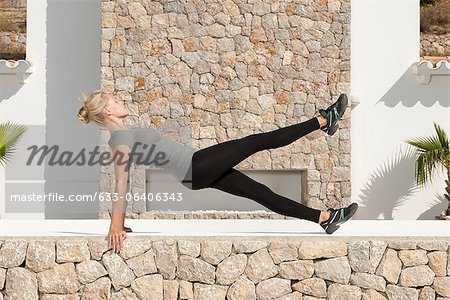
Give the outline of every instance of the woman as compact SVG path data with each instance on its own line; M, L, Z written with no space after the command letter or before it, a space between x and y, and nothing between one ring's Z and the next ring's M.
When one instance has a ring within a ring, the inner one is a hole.
M358 207L355 203L343 208L323 211L311 208L277 194L265 185L252 179L233 167L249 156L261 150L281 147L291 143L313 131L320 129L332 136L338 128L338 122L343 115L348 103L347 96L343 93L337 101L325 110L319 108L319 115L307 121L278 129L268 132L252 134L245 137L220 143L198 150L174 141L161 135L153 128L143 128L129 129L124 125L123 119L131 113L123 102L115 98L112 94L100 91L96 91L83 100L83 107L79 110L78 117L84 123L94 122L110 131L111 137L108 143L111 147L115 165L115 175L116 179L115 192L119 201L114 201L108 238L114 251L122 249L124 239L129 228L124 227L124 222L126 205L125 196L129 188L129 174L128 170L130 162L142 163L142 156L136 155L136 150L140 149L142 154L148 153L147 147L158 150L158 154L167 155L163 168L169 172L189 189L196 190L207 188L215 188L236 195L249 198L278 213L303 219L318 223L328 234L332 233L355 213Z

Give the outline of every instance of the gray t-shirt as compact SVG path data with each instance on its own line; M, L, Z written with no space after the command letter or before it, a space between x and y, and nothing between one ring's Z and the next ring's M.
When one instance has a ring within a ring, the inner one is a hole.
M192 172L190 166L192 161L192 157L196 149L190 146L182 144L160 134L156 129L149 127L147 128L137 128L121 130L117 130L112 133L108 143L112 149L116 145L124 144L130 147L131 151L131 161L137 164L142 164L159 167L167 171L175 177L180 183L183 179L192 180Z

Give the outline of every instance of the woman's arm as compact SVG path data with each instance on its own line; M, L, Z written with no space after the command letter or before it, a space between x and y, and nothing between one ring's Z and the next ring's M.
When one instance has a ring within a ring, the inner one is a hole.
M124 223L127 204L127 200L126 196L129 188L129 154L131 151L129 147L125 145L118 145L113 148L112 153L114 158L115 172L115 187L112 204L111 219L109 238L110 238L110 247L112 243L113 249L122 249L122 243L126 236L124 227Z

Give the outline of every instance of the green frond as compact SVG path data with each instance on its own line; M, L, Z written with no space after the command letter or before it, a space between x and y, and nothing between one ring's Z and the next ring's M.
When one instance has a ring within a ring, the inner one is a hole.
M429 137L412 139L405 142L407 143L415 148L417 155L415 176L417 184L422 185L428 181L432 182L432 172L440 165L446 167L450 159L449 148L449 140L444 130L435 122L434 125L436 131L436 135Z
M434 126L437 133L438 138L442 148L441 159L444 162L444 166L448 166L450 163L450 141L445 131L436 123L434 123Z
M441 146L444 148L449 149L449 140L444 130L436 123L434 123L434 126L437 133L437 137Z
M16 150L16 145L20 138L26 130L25 126L17 124L10 122L0 123L0 165L4 165L13 158L12 157Z

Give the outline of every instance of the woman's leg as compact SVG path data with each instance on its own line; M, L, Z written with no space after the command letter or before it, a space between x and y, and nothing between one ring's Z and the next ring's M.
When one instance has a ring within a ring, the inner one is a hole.
M261 150L276 148L285 146L308 134L320 128L319 119L315 118L296 124L281 128L268 132L252 134L242 138L231 140L216 144L206 148L201 149L195 152L192 159L192 173L194 189L200 189L208 186L225 172L249 156Z
M267 186L254 180L241 172L233 168L231 168L225 172L222 176L211 184L210 187L221 190L228 193L248 198L253 200L273 211L283 215L304 219L317 223L319 223L319 219L321 210L311 208L275 193Z

